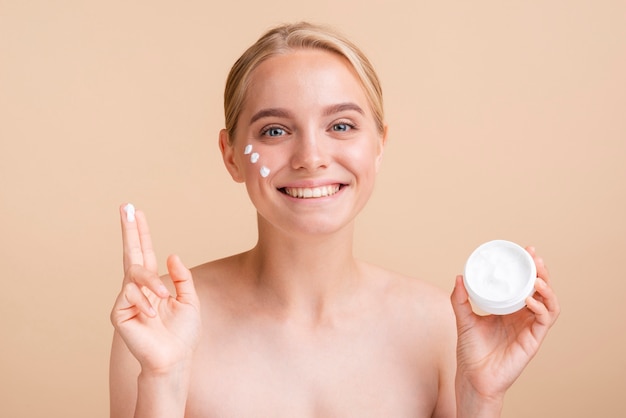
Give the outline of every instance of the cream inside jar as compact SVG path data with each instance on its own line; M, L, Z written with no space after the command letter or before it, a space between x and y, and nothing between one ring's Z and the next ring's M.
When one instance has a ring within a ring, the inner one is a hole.
M536 276L536 267L532 258L526 250L513 242L502 240L494 240L480 245L470 256L465 264L464 281L466 289L473 304L478 308L488 313L503 315L515 312L521 309L526 305L525 300L534 293L534 287Z

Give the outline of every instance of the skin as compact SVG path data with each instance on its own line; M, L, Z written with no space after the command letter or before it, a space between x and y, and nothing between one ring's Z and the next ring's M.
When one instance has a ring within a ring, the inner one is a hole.
M393 273L355 259L352 253L354 220L371 195L387 135L377 131L366 96L351 67L341 58L321 50L300 50L268 59L255 69L243 112L239 118L236 139L220 132L220 145L227 170L236 182L244 182L258 213L259 241L252 250L187 270L176 255L168 258L168 276L159 277L145 214L137 210L135 223L128 221L121 207L125 279L110 316L115 329L111 358L111 417L246 417L251 416L294 417L356 416L361 417L484 417L499 416L505 392L535 354L560 311L542 260L529 248L538 267L537 296L528 299L528 307L512 315L479 317L472 312L460 275L450 298L430 284ZM340 189L332 196L300 200L285 193L288 188L330 186ZM243 151L249 143L261 157L255 165ZM261 163L272 170L267 178L258 175Z

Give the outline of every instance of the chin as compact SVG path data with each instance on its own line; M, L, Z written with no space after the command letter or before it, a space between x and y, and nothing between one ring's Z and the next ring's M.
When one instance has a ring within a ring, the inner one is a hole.
M328 237L334 234L345 232L352 232L354 223L353 218L342 221L337 217L330 218L327 216L322 217L310 216L299 216L291 219L283 217L279 219L275 218L264 218L261 214L259 220L272 225L270 229L275 229L280 230L286 233L292 238L301 237L305 239L308 237L313 238L320 237Z

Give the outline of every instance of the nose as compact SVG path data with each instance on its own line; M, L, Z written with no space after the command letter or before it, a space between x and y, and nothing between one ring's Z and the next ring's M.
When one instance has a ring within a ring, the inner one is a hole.
M329 163L329 156L323 136L312 131L308 131L300 135L294 143L294 148L291 161L292 168L299 170L304 170L313 172L321 168L327 167Z

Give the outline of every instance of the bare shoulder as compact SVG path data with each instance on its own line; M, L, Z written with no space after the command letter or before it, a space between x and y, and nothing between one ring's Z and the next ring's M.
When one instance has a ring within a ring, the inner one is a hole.
M353 295L359 306L372 305L373 310L391 319L406 320L418 325L423 329L428 327L439 328L443 326L448 327L454 323L454 315L450 303L449 294L442 289L427 281L405 275L362 261L358 261L359 270L363 280L359 290ZM191 269L197 291L202 301L208 302L213 301L222 305L230 300L235 304L241 304L249 293L249 284L240 279L245 276L246 253L241 253L197 266ZM232 304L229 308L235 308Z
M388 317L389 326L396 328L402 334L419 347L418 352L422 353L426 350L433 349L433 356L440 356L449 357L456 345L456 330L454 313L451 306L449 294L442 289L429 282L368 264L362 264L365 272L372 277L372 282L378 294L378 302L384 306L383 314Z
M366 263L361 263L363 268L372 279L373 282L382 287L386 301L401 310L410 314L429 317L436 322L453 318L453 314L448 293L431 283L424 280L408 276Z
M218 279L227 276L231 276L236 273L236 269L240 266L243 253L214 260L201 264L190 269L194 278L198 282L197 284L201 286L208 285L215 285Z
M384 313L387 317L386 323L391 334L388 336L396 342L395 346L405 350L407 362L415 372L423 393L430 393L431 399L437 399L434 408L438 416L454 416L454 377L456 365L456 329L455 318L448 292L426 281L411 277L370 265L364 264L364 269L373 279L374 286L380 286L381 299L384 306Z
M238 277L237 270L240 265L238 261L241 258L242 254L235 255L214 260L190 268L194 282L194 286L200 297L202 302L203 296L217 292L220 293L228 291L229 286L232 286L234 281L232 279ZM173 295L175 291L171 279L167 273L161 277Z
M208 298L216 297L222 300L229 297L241 297L241 287L242 283L238 279L242 277L244 253L242 253L211 261L191 268L193 278L196 289L201 300Z

